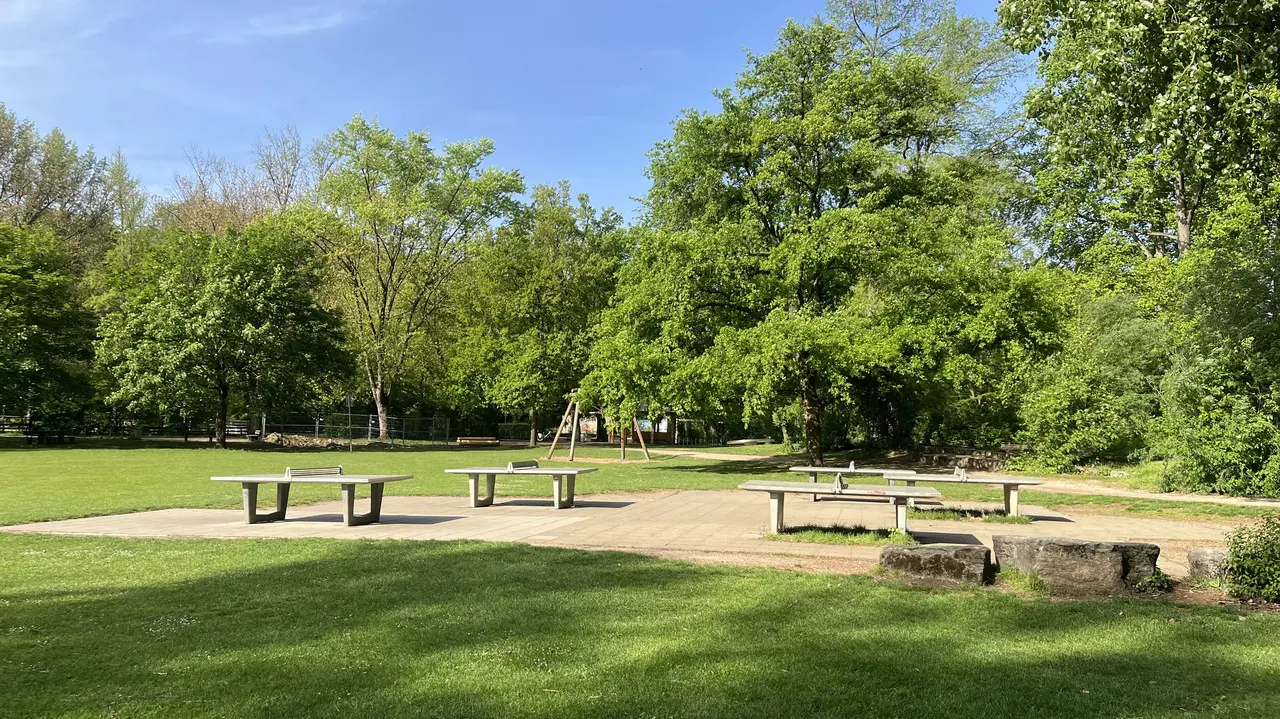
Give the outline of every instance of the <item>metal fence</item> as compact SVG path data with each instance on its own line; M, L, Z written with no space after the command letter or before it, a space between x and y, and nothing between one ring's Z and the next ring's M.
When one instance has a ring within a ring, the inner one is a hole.
M358 414L334 413L318 417L295 415L279 417L265 416L262 422L265 434L275 433L341 440L376 440L381 436L377 414ZM388 433L391 439L397 441L436 442L444 443L450 441L450 421L448 417L400 417L390 416L388 420Z

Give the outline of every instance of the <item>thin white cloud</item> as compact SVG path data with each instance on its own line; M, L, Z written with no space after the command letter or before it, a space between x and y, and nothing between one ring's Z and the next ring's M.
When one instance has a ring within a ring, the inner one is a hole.
M298 37L336 28L353 19L353 14L342 10L311 6L307 7L295 7L275 12L259 14L248 18L241 23L221 29L208 37L211 42L231 44L242 44L261 40Z
M70 11L81 4L81 0L0 0L0 27L20 27L43 21L61 19Z
M104 31L117 12L117 8L103 9L91 12L91 0L0 0L0 69L29 68L49 65L57 56L69 54L80 43L88 40Z

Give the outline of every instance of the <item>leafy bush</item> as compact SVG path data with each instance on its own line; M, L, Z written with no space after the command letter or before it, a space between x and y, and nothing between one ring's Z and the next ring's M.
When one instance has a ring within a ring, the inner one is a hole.
M1228 554L1225 566L1228 590L1232 596L1245 599L1261 599L1271 602L1280 602L1280 513L1268 513L1256 524L1241 526L1231 532L1227 538Z
M1153 594L1166 593L1172 591L1173 587L1172 581L1170 577L1157 567L1153 574L1138 582L1134 588L1137 592Z
M1064 349L1048 361L1034 377L1020 412L1024 428L1021 437L1039 462L1055 469L1065 469L1079 463L1104 458L1124 459L1133 456L1145 448L1148 425L1159 410L1159 379L1168 363L1168 331L1161 322L1144 317L1134 302L1125 296L1110 296L1085 303Z
M1246 344L1229 353L1222 353L1210 358L1180 357L1164 378L1161 388L1161 417L1153 424L1151 436L1155 453L1171 460L1162 481L1162 488L1169 490L1204 491L1253 496L1280 496L1280 433L1275 422L1280 415L1275 398L1256 387L1245 389L1254 383L1248 366L1257 360Z

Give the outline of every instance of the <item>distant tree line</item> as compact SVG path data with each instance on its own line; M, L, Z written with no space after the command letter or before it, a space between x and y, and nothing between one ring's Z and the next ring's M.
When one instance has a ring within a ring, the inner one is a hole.
M352 395L378 415L429 413L553 425L571 392L620 426L632 417L680 416L790 441L816 461L851 444L895 448L921 444L1026 445L1025 464L1064 469L1094 462L1163 459L1169 488L1280 496L1280 334L1275 330L1280 272L1280 47L1280 18L1265 5L1161 0L1004 0L995 24L959 15L947 0L832 0L825 17L783 26L774 49L754 56L712 112L685 111L650 154L651 189L634 224L560 183L529 187L520 172L494 167L488 139L436 145L424 131L400 135L360 116L309 146L291 129L265 134L249 167L197 152L164 197L145 194L119 151L106 158L79 149L56 129L44 134L0 105L0 406L50 428L110 415L150 421L211 422L223 442L228 418L267 412L323 412Z

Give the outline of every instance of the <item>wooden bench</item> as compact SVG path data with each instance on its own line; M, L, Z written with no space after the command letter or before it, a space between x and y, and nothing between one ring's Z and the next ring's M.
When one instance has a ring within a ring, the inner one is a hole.
M413 475L346 475L341 466L316 468L297 468L287 467L283 475L213 476L212 481L237 482L242 485L242 491L245 521L249 524L285 520L291 485L295 483L320 484L341 484L345 524L350 527L379 522L385 483L411 479ZM264 513L257 512L258 489L261 484L277 484L277 505L275 511ZM363 515L355 515L356 485L369 485L371 492L370 512Z
M740 490L767 492L770 498L770 510L769 533L783 532L785 495L789 493L810 494L857 499L874 499L889 498L895 509L895 527L902 532L907 532L907 501L911 499L940 497L941 493L937 489L926 487L892 487L868 485L844 485L840 482L815 486L811 483L757 480L751 480L739 486Z
M911 471L891 470L881 472L890 485L894 486L899 481L904 482L909 487L915 486L917 482L942 483L967 483L1000 486L1003 490L1004 510L1008 516L1019 516L1019 487L1041 485L1040 481L1023 478L970 477L965 468L957 468L953 474L922 474Z
M509 462L506 467L476 467L444 470L448 474L467 474L469 479L470 506L474 508L491 506L494 502L496 475L537 476L551 476L553 489L552 495L553 505L557 510L573 507L576 476L596 471L594 467L570 468L540 468L537 460ZM482 475L486 480L486 492L483 497L479 492L479 482Z
M456 441L459 445L472 446L500 446L501 442L497 437L458 437Z

